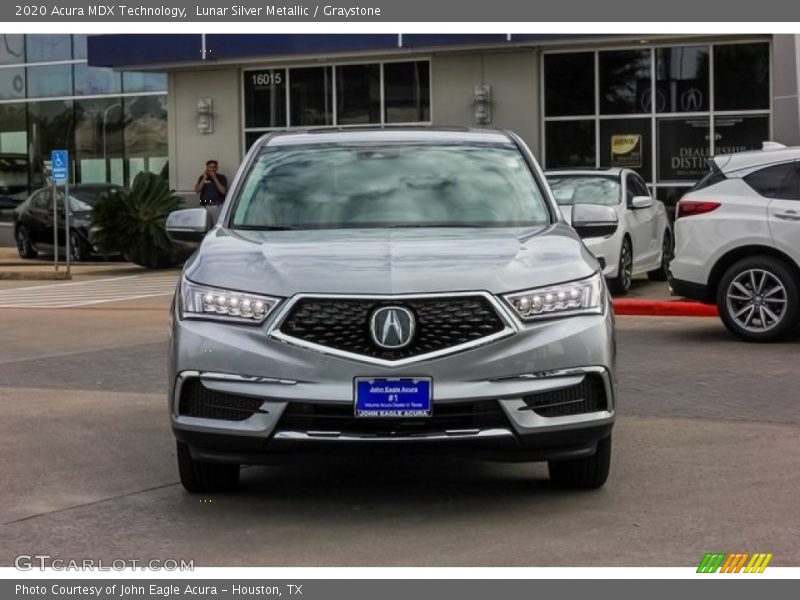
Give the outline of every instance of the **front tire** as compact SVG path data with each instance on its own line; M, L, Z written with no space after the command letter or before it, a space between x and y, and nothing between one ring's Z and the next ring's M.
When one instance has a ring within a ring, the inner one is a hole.
M659 268L647 273L649 280L654 281L667 281L669 277L669 265L672 259L673 253L673 247L671 235L669 231L665 231L662 241L662 245L661 262Z
M608 280L608 285L612 295L621 296L626 295L630 289L632 281L633 267L633 256L630 238L625 237L621 247L618 267L617 276Z
M728 268L720 281L717 291L717 305L721 320L729 331L743 340L754 342L772 342L784 339L796 329L800 315L800 293L796 275L782 260L768 256L757 256L743 259Z
M582 458L548 462L548 468L551 482L555 487L567 489L595 489L603 486L607 479L610 471L612 438L610 435L598 441L596 451L594 455Z
M37 258L38 252L34 247L27 229L24 225L20 225L17 229L15 236L18 253L21 258L28 259Z
M238 464L204 462L192 458L190 449L185 443L177 442L177 455L179 472L182 485L190 493L202 493L225 492L233 491L238 487L240 468Z

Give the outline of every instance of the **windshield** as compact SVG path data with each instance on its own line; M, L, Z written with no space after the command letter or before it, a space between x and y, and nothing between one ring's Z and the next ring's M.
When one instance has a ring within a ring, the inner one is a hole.
M76 190L70 190L70 211L77 212L91 211L93 207L105 194L114 189L122 189L118 186L100 186Z
M322 144L265 148L255 162L234 210L231 223L234 228L286 229L417 227L501 227L536 226L548 223L550 219L546 203L528 166L517 149L511 145L461 144L393 144Z
M595 176L555 176L547 178L555 199L559 205L589 204L608 205L617 205L621 199L619 182L615 178Z

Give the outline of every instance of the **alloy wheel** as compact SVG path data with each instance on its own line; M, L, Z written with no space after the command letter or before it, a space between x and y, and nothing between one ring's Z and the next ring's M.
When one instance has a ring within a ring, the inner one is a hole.
M726 292L726 300L728 312L737 325L747 331L757 333L770 331L782 322L787 306L787 290L780 278L773 273L764 269L752 268L743 271L733 278Z
M630 288L632 280L632 255L629 243L624 243L621 250L620 261L620 271L619 276L622 287L626 290Z

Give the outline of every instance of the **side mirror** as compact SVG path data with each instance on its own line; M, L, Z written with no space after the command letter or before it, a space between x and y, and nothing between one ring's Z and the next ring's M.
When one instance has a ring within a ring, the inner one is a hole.
M193 208L175 211L169 214L166 223L166 230L168 237L174 241L181 242L190 242L199 243L212 227L211 217L205 208Z
M653 199L649 196L634 196L631 202L631 207L634 209L643 209L651 207L653 204Z
M618 218L616 212L612 207L592 204L578 204L573 206L572 213L572 224L581 238L587 238L604 237L612 235L617 230L618 224Z

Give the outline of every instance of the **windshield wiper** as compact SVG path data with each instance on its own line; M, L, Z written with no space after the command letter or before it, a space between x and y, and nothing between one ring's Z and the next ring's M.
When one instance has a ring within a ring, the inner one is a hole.
M264 231L284 231L293 230L297 229L293 226L285 225L240 225L235 227L237 229L249 230Z
M485 225L467 224L445 223L415 223L413 224L396 224L387 226L390 228L477 228L488 227Z

